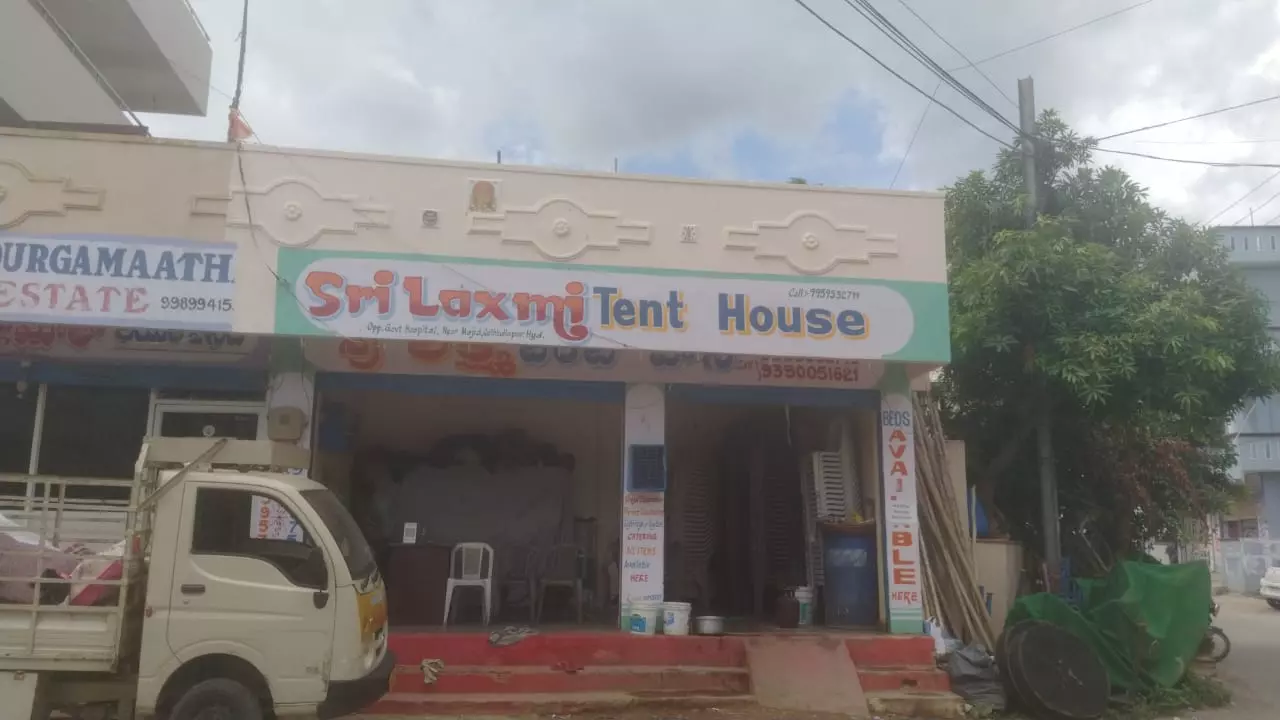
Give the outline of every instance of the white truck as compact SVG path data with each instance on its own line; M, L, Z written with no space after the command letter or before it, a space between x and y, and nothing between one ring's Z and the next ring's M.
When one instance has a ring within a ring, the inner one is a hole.
M328 718L358 711L387 692L395 662L388 648L385 594L373 555L351 515L324 485L286 471L307 468L308 456L298 447L270 442L207 438L150 438L144 442L132 481L40 476L0 476L0 720L45 720L53 714L84 718L191 720L210 718Z

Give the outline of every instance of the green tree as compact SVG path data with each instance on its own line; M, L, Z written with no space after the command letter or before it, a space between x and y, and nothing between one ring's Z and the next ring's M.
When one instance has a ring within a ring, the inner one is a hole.
M1092 164L1092 140L1079 138L1050 110L1038 121L1037 167L1042 194L1037 225L1025 228L1023 168L1019 153L1002 149L991 173L973 172L947 189L946 224L950 269L953 360L944 375L943 389L951 432L967 441L970 479L1003 530L1039 549L1040 521L1034 418L1047 407L1052 417L1065 553L1104 566L1153 539L1167 538L1187 521L1221 509L1234 493L1227 472L1235 458L1224 425L1249 397L1268 394L1280 383L1280 366L1266 330L1266 303L1227 262L1224 250L1206 229L1172 217L1150 204L1144 190L1119 169Z

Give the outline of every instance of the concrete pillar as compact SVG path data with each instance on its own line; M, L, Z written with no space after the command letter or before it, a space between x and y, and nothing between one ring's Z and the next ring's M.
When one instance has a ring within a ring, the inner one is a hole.
M267 391L268 414L279 408L297 408L303 412L303 424L297 445L310 450L316 413L314 372L303 359L300 341L290 338L276 338L272 346ZM310 477L317 477L313 467Z
M914 415L910 385L904 369L899 366L890 366L881 384L880 427L882 493L884 513L883 528L884 565L887 589L888 631L895 634L923 634L923 573L920 560L920 523L917 503L916 466L914 451Z
M657 385L640 384L627 386L625 401L624 423L622 524L621 528L619 570L620 603L624 605L636 601L662 601L664 597L665 509L666 469L665 442L665 396L663 388Z

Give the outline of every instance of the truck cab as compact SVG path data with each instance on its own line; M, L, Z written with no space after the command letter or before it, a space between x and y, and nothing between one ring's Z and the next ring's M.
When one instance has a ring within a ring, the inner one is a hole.
M33 718L67 700L94 700L86 672L109 670L121 695L105 698L117 707L117 715L192 720L210 711L226 711L215 717L333 717L358 711L387 692L395 660L388 650L385 590L372 553L351 515L327 488L301 475L281 472L306 462L299 449L267 442L196 438L155 438L144 444L125 530L129 560L117 602L120 611L114 648L87 638L60 645L55 628L73 609L39 605L31 632L34 648L27 659L6 657L0 668L44 675L33 691ZM0 605L0 653L5 649L5 606ZM22 680L0 676L0 693ZM95 675L93 687L102 694L101 675ZM112 621L101 625L110 634Z

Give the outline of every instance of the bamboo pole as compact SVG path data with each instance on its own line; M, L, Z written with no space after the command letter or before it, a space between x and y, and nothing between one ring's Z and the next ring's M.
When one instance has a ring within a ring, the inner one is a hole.
M971 549L971 539L959 528L959 507L952 491L946 460L946 449L939 414L932 398L917 396L913 400L916 421L914 430L919 494L917 500L922 512L922 545L928 557L926 580L935 586L930 592L939 606L939 616L961 640L984 643L988 648L995 647L990 624L979 590Z

